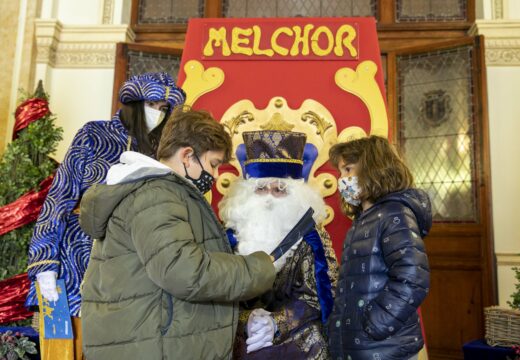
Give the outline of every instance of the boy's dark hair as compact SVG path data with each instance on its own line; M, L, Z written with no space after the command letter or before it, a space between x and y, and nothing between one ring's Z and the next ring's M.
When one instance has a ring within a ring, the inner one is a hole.
M387 139L377 136L370 136L368 137L334 145L329 152L330 161L337 169L341 160L348 164L357 164L358 176L358 181L362 191L361 200L373 202L390 193L410 188L414 186L413 176L394 146L390 144ZM348 204L342 199L343 210L347 215L352 216L358 214L361 209L361 205L356 207Z
M202 110L194 110L185 105L176 107L167 121L163 129L157 152L157 160L166 159L172 157L181 147L192 147L196 155L199 156L208 151L224 151L224 156L223 163L230 162L232 151L232 143L231 138L225 130L223 125L217 122L210 113Z

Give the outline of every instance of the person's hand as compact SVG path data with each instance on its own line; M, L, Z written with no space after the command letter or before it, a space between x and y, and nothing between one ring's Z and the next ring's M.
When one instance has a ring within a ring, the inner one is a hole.
M57 273L54 271L43 271L45 272L37 273L36 277L42 297L47 300L52 301L58 301L58 295L56 283Z
M276 332L276 325L271 313L263 309L259 308L252 311L248 319L247 328L248 339L246 340L247 348L247 353L253 352L265 347L272 346L275 332Z
M288 251L276 260L273 263L277 274L282 268L283 268L288 258L292 257L300 244L303 238L299 240L288 250Z

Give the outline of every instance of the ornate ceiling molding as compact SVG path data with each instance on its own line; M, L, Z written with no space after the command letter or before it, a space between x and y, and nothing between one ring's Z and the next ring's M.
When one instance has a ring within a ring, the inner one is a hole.
M469 35L484 35L486 63L487 66L520 66L520 21L510 20L477 20L473 25L469 31Z
M52 19L48 20L36 19L36 27L37 63L43 63L55 68L113 68L115 64L115 51L116 43L121 42L133 42L135 37L133 31L126 25L106 25L82 26L62 25L58 20Z

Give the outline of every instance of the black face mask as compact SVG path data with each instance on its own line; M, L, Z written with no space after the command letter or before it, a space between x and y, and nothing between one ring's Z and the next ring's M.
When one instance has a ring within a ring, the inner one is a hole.
M188 173L185 165L183 164L186 173L185 177L192 182L199 191L203 194L204 194L210 190L213 184L215 179L214 178L210 173L205 170L197 155L194 155L198 162L201 167L202 171L199 178L197 179L192 178Z

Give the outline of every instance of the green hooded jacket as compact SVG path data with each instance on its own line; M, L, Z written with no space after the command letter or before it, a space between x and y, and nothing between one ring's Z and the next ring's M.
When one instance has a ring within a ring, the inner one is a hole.
M267 253L257 252L247 256L233 255L223 228L208 203L196 188L184 178L177 175L158 162L147 160L147 164L126 170L131 176L119 176L115 185L95 185L86 192L81 203L80 224L84 231L95 239L89 264L82 287L82 304L81 311L84 349L87 359L103 360L160 359L231 359L234 337L238 322L238 301L252 298L265 292L272 287L276 271ZM136 154L137 163L141 157Z

